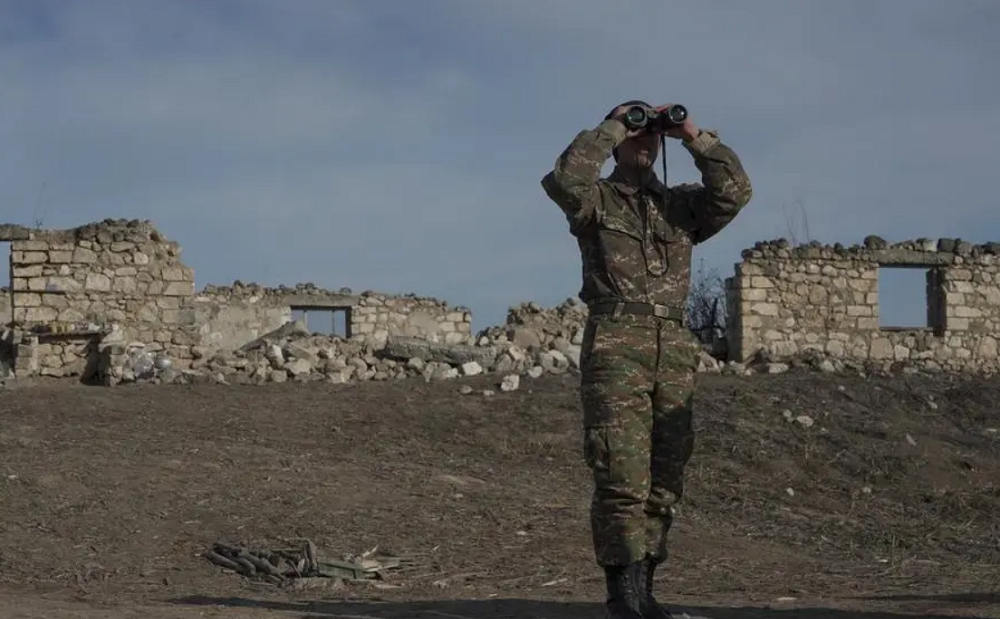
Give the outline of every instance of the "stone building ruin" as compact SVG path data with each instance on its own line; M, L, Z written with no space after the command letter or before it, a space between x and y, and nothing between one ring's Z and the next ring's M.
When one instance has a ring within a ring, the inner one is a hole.
M321 289L310 284L271 288L248 284L195 288L194 271L182 261L180 245L165 238L149 221L108 220L65 230L43 230L0 224L0 247L10 246L10 285L0 293L0 375L103 378L106 385L119 381L108 368L123 368L136 350L167 356L173 368L257 382L284 380L376 380L421 375L430 380L486 371L536 374L577 369L587 309L572 299L548 310L529 302L509 309L506 323L472 334L470 310L428 297ZM1000 368L996 331L1000 328L1000 242L976 245L957 240L920 240L891 244L872 236L855 246L809 244L795 247L783 240L764 242L744 251L733 276L724 281L726 321L721 347L705 344L738 371L766 358L770 370L794 359L823 357L829 366L903 364L933 370L996 373ZM899 268L925 270L926 326L901 328L880 325L879 290L880 271ZM705 352L699 368L708 372L723 368Z
M464 307L452 307L439 300L412 295L394 296L372 292L328 291L309 284L274 288L253 285L207 286L196 292L193 269L183 263L179 243L167 239L148 221L111 219L66 230L44 230L0 224L0 242L10 244L10 286L5 289L0 302L0 378L15 370L18 376L90 376L98 371L98 348L113 342L135 342L167 355L175 367L189 367L192 360L220 350L236 348L290 321L298 313L313 329L321 321L329 326L340 316L340 337L378 347L394 336L407 336L445 344L465 342L471 338L471 312Z
M745 251L733 277L726 280L728 358L743 363L763 350L772 358L780 359L819 353L830 358L879 363L900 363L935 370L995 373L1000 367L996 338L1000 323L1000 242L977 245L953 239L907 241L891 245L872 235L859 246L809 244L793 248L783 240L761 243ZM880 325L879 278L881 270L902 268L925 270L926 326L903 328Z

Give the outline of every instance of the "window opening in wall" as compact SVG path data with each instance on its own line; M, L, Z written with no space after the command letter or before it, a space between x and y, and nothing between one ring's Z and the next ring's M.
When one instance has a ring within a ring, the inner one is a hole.
M292 306L292 320L302 320L310 331L314 333L345 338L350 337L350 307L324 307Z
M926 329L941 330L944 324L943 295L940 278L940 270L935 267L898 265L881 265L878 272L878 303L880 328L886 330L907 330Z

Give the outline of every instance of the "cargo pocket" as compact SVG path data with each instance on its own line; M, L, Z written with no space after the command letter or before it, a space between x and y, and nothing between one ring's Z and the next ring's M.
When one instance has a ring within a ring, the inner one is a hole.
M608 428L604 426L593 426L584 428L583 452L585 463L595 474L599 474L603 477L607 477L610 472L610 451L608 437Z
M629 328L625 325L617 322L609 316L603 315L588 319L581 350L581 372L580 395L583 414L583 427L588 428L618 423L615 404L617 392L622 389L624 362L620 330Z

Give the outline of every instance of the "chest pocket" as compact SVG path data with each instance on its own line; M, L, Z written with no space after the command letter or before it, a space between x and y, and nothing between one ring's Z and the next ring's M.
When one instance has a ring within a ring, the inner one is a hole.
M657 243L666 244L677 242L684 235L679 232L669 223L656 214L652 224L652 234Z
M636 241L643 241L643 235L642 222L636 216L616 210L614 211L608 210L600 220L599 228L603 231L609 231L616 234L621 234L627 236Z

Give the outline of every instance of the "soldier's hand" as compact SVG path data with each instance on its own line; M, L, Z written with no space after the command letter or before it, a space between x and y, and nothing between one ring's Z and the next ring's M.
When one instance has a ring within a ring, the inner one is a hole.
M625 113L633 106L629 105L616 107L611 114L612 118L620 121L628 126L625 122ZM629 130L626 135L626 139L634 138L646 134L646 130L643 128L633 130Z
M687 142L694 140L698 135L700 131L689 115L682 124L671 128L664 132L665 135L677 139L681 139ZM657 112L663 112L674 104L667 104L655 108Z

